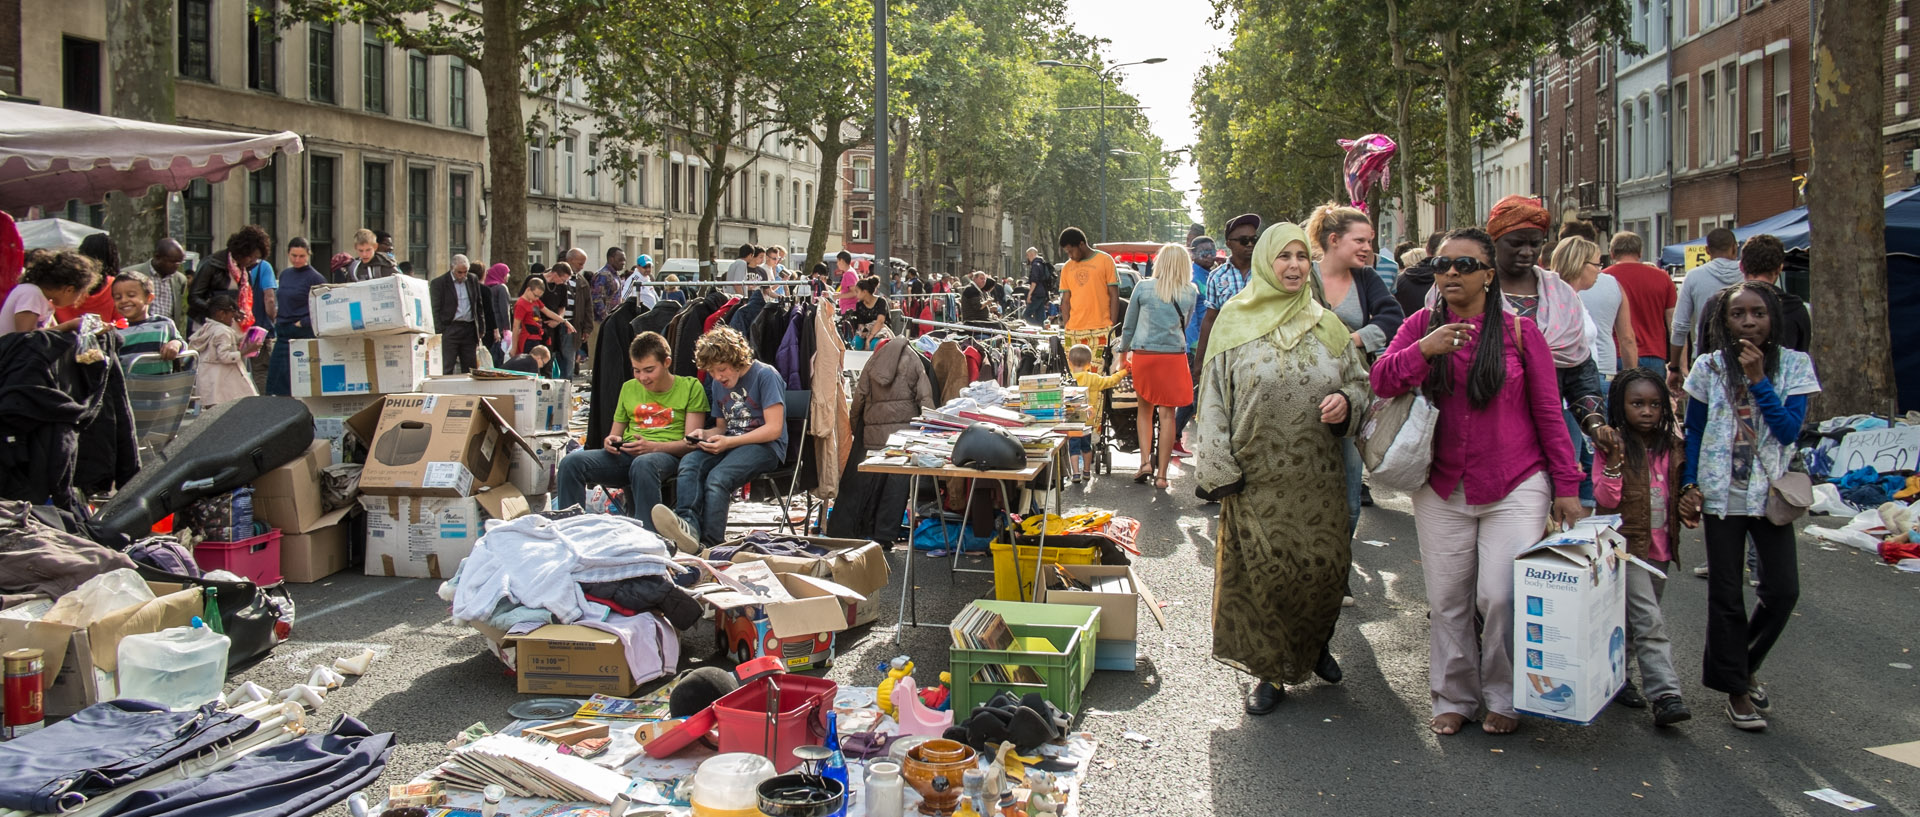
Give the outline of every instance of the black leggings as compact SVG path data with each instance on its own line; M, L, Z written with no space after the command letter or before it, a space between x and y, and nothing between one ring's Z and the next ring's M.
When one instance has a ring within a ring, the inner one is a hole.
M1702 683L1708 688L1731 695L1747 693L1750 676L1757 672L1788 622L1799 595L1797 560L1794 527L1771 524L1764 516L1723 517L1706 514L1703 523L1709 573L1708 617ZM1758 601L1749 617L1745 604L1745 548L1750 535L1761 569L1754 573L1760 582L1756 594Z

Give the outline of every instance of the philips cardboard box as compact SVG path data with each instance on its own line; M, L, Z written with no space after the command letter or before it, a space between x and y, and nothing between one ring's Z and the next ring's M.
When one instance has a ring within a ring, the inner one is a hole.
M439 335L403 334L378 336L288 340L292 396L304 398L349 395L372 395L416 391L432 375L442 370L441 340Z
M571 385L568 380L497 374L490 370L482 375L463 374L432 377L418 386L417 390L425 393L506 396L513 398L513 417L515 430L524 436L553 432L566 432L572 412Z
M789 671L831 666L836 632L847 629L847 613L841 600L865 601L862 595L828 580L792 573L776 574L763 563L736 564L726 570L728 589L702 593L701 600L715 609L716 638L725 653L740 663L766 655L778 656Z
M510 486L499 486L474 497L361 496L360 503L366 514L367 536L365 575L376 576L444 579L450 577L484 531L486 519L512 519L527 513L526 499Z
M529 449L513 448L508 481L528 497L544 494L554 489L558 463L564 456L572 439L565 433L548 433L532 435L524 437Z
M369 281L313 287L310 293L310 309L316 336L326 338L359 335L378 335L434 332L428 282L406 275L396 275Z
M793 573L828 580L851 591L860 597L842 597L848 628L874 622L879 617L878 604L865 598L887 587L891 570L884 550L878 543L866 540L819 537L791 537L829 550L825 556L775 556L742 551L732 557L733 563L763 562L776 574Z
M1591 723L1626 681L1625 580L1625 540L1612 528L1588 519L1569 531L1551 536L1517 555L1514 570L1515 621L1513 630L1514 704L1518 712L1580 724Z
M455 497L471 496L481 488L504 485L508 480L513 448L527 448L527 444L511 429L511 398L458 395L404 394L390 396L350 418L347 426L357 436L368 441L368 454L359 485L362 494Z

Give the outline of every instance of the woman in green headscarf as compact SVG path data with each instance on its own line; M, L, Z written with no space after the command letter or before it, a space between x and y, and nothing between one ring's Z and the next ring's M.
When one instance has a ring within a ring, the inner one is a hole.
M1213 618L1215 659L1254 676L1258 682L1246 697L1246 712L1257 715L1272 711L1284 697L1284 683L1306 683L1311 673L1336 684L1342 673L1328 647L1340 610L1351 559L1345 477L1340 438L1352 432L1369 398L1367 369L1343 322L1313 298L1311 257L1306 233L1296 224L1280 223L1265 230L1255 247L1249 285L1227 303L1213 325L1202 373L1196 420L1201 426L1201 444L1195 459L1200 497L1223 502L1216 540L1216 570Z

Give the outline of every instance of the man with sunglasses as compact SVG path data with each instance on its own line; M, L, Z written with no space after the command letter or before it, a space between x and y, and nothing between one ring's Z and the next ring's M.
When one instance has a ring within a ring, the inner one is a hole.
M1194 353L1195 376L1199 374L1200 361L1205 360L1209 335L1219 312L1226 302L1247 286L1254 247L1258 239L1262 222L1257 214L1248 213L1236 217L1228 222L1224 233L1229 255L1227 263L1213 270L1208 277L1204 297L1205 315L1202 320Z

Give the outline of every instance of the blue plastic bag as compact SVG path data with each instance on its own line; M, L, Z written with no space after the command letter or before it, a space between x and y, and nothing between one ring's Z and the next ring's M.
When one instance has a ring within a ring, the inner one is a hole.
M973 534L964 522L950 520L944 522L939 519L922 519L914 528L912 539L914 549L923 551L942 550L950 551L957 546L964 553L987 553L993 536L982 536ZM1004 513L996 522L995 531L1001 529L1005 523Z

